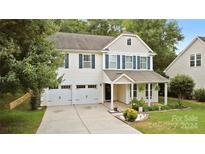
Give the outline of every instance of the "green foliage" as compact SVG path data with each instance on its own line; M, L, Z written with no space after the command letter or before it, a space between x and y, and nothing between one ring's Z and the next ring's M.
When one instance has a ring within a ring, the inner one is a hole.
M48 36L49 36L59 30L58 26L54 20L0 20L0 60L0 92L3 93L10 91L12 92L17 89L21 88L25 90L23 91L32 90L37 97L41 97L40 96L42 89L53 85L57 85L58 83L56 71L62 60L60 53L55 50L53 43L48 40Z
M177 21L168 21L164 19L152 20L148 19L140 20L142 19L139 19L135 20L123 20L123 22L122 23L127 31L138 34L149 46L153 51L157 53L157 54L154 58L154 69L158 72L162 74L163 70L173 61L176 56L175 51L177 42L182 40L183 39L183 35L181 34L181 30L176 22Z
M156 84L154 89L156 90L154 91L160 91L160 86L157 84Z
M177 75L176 77L172 78L170 84L170 88L171 92L177 95L179 99L179 102L182 98L187 97L188 97L192 95L193 89L195 85L195 84L192 78L186 75ZM179 103L180 105L180 102Z
M132 122L136 120L135 119L137 118L137 111L133 109L129 108L127 108L123 113L123 115L126 121Z
M138 100L135 98L133 98L132 102L131 100L132 109L136 110L137 112L139 109L139 107L143 107L145 104L144 100L142 99Z
M204 102L205 100L205 89L201 89L203 88L194 90L194 97L195 97L197 101L202 102Z
M139 92L141 92L145 90L145 84L138 84L138 88Z

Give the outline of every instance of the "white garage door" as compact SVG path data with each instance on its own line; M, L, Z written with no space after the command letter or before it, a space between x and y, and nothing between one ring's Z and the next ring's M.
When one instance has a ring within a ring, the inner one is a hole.
M72 103L72 99L71 86L69 85L62 85L60 89L49 89L48 92L48 105L68 105Z
M98 92L97 85L76 85L76 93L75 93L76 95L75 104L89 104L96 103L100 102L98 100Z

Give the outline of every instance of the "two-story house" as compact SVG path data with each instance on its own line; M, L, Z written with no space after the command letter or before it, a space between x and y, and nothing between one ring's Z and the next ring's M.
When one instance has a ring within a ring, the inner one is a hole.
M168 80L153 71L153 57L155 54L149 46L137 35L128 33L123 33L117 37L105 36L82 34L64 33L60 32L50 37L50 40L55 42L57 50L63 53L65 58L64 62L64 66L58 69L58 76L64 75L62 83L58 87L45 89L42 99L42 105L56 105L79 104L100 103L109 102L112 110L114 106L114 101L117 101L129 104L134 97L138 99L143 98L149 106L153 102L158 102L158 83L165 83L165 105L167 102L167 84Z
M179 54L175 59L165 70L166 75L170 77L171 78L175 77L178 74L182 74L189 75L194 80L195 84L195 88L205 88L205 63L202 62L202 61L205 57L205 37L195 37L192 42L182 51Z

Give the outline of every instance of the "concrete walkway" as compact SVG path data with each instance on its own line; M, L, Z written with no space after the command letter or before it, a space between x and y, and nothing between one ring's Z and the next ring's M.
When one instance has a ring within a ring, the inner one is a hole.
M121 121L117 119L109 113L107 112L107 108L101 104L96 104L94 105L83 105L65 106L61 106L47 107L47 109L44 116L40 126L37 131L37 133L42 134L140 134L140 132Z

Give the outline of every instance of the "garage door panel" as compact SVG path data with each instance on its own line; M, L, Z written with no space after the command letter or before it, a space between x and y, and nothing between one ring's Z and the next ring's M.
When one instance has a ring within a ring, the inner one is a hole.
M96 88L84 88L80 89L76 89L76 99L75 99L77 104L85 104L94 103L98 103L98 92Z
M71 104L72 102L71 90L69 89L50 89L48 92L48 104L51 105L62 105Z

